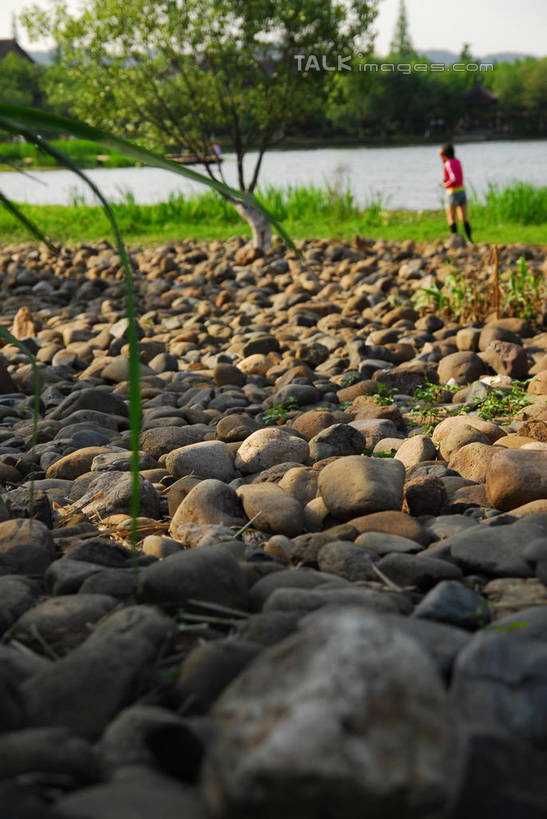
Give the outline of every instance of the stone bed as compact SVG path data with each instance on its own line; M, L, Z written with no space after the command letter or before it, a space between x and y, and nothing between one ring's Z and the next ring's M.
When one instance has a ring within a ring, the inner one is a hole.
M131 495L128 367L123 276L118 255L106 242L66 249L58 259L31 245L0 246L1 322L36 355L42 382L37 444L33 445L33 378L28 359L12 344L0 350L0 816L12 819L280 819L473 819L547 816L547 335L544 316L456 323L439 314L417 312L411 299L419 288L445 282L448 260L468 274L486 249L460 247L458 239L418 247L411 243L302 241L301 256L278 245L264 256L236 238L223 243L178 242L132 252L139 316L142 399L138 551L129 549ZM526 398L511 417L481 418L472 403L494 387L508 391L515 380L526 381ZM547 274L545 251L521 245L500 247L502 270L524 255L533 269ZM416 387L438 383L433 411L415 398Z

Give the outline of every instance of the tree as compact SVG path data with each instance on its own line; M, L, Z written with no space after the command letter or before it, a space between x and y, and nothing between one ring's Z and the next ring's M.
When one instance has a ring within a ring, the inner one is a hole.
M400 0L399 8L399 12L396 23L394 32L393 39L390 45L390 54L396 56L405 61L410 61L415 55L415 53L410 39L408 19L404 0Z
M37 104L40 100L40 92L39 88L40 68L25 58L9 52L0 62L0 99L6 104L28 105Z
M60 49L60 62L49 73L48 89L52 102L69 106L71 113L101 127L117 130L124 128L127 135L159 150L187 149L196 157L209 156L215 135L226 134L236 153L239 190L253 192L256 188L264 154L308 105L311 98L325 100L333 72L321 69L322 59L330 69L356 48L369 49L371 40L370 26L377 13L377 0L165 0L89 0L83 12L73 16L61 0L50 13L33 7L23 17L31 37L53 36ZM255 246L268 246L271 240L270 226L256 210L234 204L251 226ZM211 177L223 179L221 163L208 161L205 168ZM258 154L251 168L244 160L250 150L256 148Z
M471 52L471 47L470 43L464 42L462 46L462 49L459 56L459 61L466 63L473 62L474 59Z

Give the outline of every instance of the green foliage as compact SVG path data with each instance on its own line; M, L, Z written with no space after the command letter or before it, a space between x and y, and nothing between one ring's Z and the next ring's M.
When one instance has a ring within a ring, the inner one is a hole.
M530 403L530 399L526 389L527 382L523 382L514 380L509 390L502 389L490 388L487 394L484 398L475 401L470 411L476 411L481 418L485 420L493 420L497 418L514 415L521 409Z
M489 387L486 396L476 400L471 404L464 404L448 407L436 404L442 397L441 392L448 390L455 392L462 388L461 384L450 387L443 385L435 385L428 382L415 390L414 396L419 402L409 412L412 427L417 423L424 428L424 434L430 435L433 431L436 424L448 417L453 417L473 413L485 420L494 420L500 418L513 416L521 409L530 403L530 399L526 389L527 382L514 380L509 389L495 388Z
M348 371L341 377L340 384L344 387L350 386L359 381L360 377L358 373L354 371Z
M462 387L458 385L451 385L453 386L435 384L427 381L422 385L417 387L414 392L414 397L428 405L432 405L440 399L444 391L456 392Z
M285 401L279 403L273 407L266 410L263 416L263 422L265 425L276 424L281 420L286 420L289 416L290 413L298 409L298 404L295 398L291 396Z
M522 255L517 262L517 267L515 271L511 271L504 281L502 298L503 308L508 315L529 319L534 319L542 309L545 292L544 278L541 272L529 268L525 259Z
M441 289L435 284L427 288L418 288L412 300L417 309L431 310L448 316L458 321L463 321L472 317L476 320L484 317L494 308L494 294L491 280L478 282L476 276L467 278L457 270L448 275ZM499 282L501 309L503 315L531 320L535 320L544 308L545 282L541 272L529 267L524 257L520 257L515 268L501 273Z
M427 288L418 288L412 299L417 309L424 309L433 310L438 313L447 315L457 320L463 320L479 309L483 302L481 295L477 291L473 282L466 279L458 270L448 275L442 288L440 288L435 284Z
M277 216L284 212L288 215L284 225L291 236L301 238L335 238L351 240L356 233L367 238L381 238L397 241L431 241L446 237L446 218L441 211L420 212L403 210L387 211L381 206L369 205L361 211L355 203L354 210L338 221L333 221L326 194L319 187L320 195L300 194L303 189L294 187L291 194L286 189L271 196L267 191L259 193L262 202ZM138 243L154 243L177 237L194 237L206 240L229 238L236 232L242 235L250 232L230 203L210 192L188 196L172 196L168 201L151 205L139 205L129 195L112 206L124 236ZM26 216L42 225L44 232L66 242L87 241L104 238L110 229L102 208L75 200L71 206L21 204L19 208ZM512 223L496 224L485 210L479 212L474 208L473 223L481 240L491 242L545 244L545 227ZM0 231L5 241L19 241L27 235L11 217L0 210ZM420 300L420 306L436 309L436 301ZM282 211L277 209L280 195L284 203Z
M374 396L374 401L377 405L384 406L391 405L393 401L394 390L387 387L382 383L378 381L378 392Z
M228 136L240 160L252 146L258 146L258 157L249 174L239 161L239 189L253 191L256 186L263 152L281 136L288 123L300 119L303 111L322 104L331 80L331 72L296 70L295 54L342 55L358 47L368 48L369 36L367 32L376 15L377 0L314 0L169 0L164 3L150 3L143 0L89 0L78 13L71 13L64 2L56 2L51 11L33 7L23 17L29 33L34 38L53 37L59 46L60 61L46 75L46 88L54 105L68 106L72 113L104 128L117 129L122 122L128 136L161 150L184 147L196 154L208 154L216 133ZM221 167L209 166L209 174L221 179Z
M493 221L501 223L508 222L539 225L547 222L547 186L539 187L528 183L515 181L512 185L501 188L497 185L490 183L487 192L484 196L484 205Z
M351 408L353 402L348 400L349 401L341 401L338 408L342 411L345 411Z
M40 95L39 85L41 72L39 68L24 58L13 53L9 53L0 61L0 100L6 103L20 105L31 105L36 103Z
M367 457L386 458L394 458L396 454L396 450L386 450L375 452L370 448L365 448L362 455Z

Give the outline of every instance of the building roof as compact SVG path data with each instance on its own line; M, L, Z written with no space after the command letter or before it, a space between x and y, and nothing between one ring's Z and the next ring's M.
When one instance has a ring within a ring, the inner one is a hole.
M466 105L473 106L486 106L494 104L498 102L498 96L489 89L482 85L482 78L478 78L473 87L466 94L464 99Z
M0 39L0 60L4 58L9 54L12 53L20 57L28 60L29 62L34 63L34 61L30 55L23 49L21 47L15 39Z

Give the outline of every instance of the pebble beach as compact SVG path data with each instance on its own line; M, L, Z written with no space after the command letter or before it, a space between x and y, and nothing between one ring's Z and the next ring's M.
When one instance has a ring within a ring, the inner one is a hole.
M7 819L305 819L461 819L547 816L547 305L539 302L533 316L497 315L486 306L493 290L486 246L467 246L458 235L442 243L301 240L297 252L279 242L263 253L238 237L222 242L179 241L131 250L138 317L141 392L140 495L137 549L131 549L131 447L125 283L119 254L107 241L74 246L54 256L43 245L0 245L0 323L35 355L41 383L37 438L33 428L34 370L19 347L0 340L0 804ZM476 302L459 318L416 298L426 290L441 290L454 268L475 286ZM547 250L530 245L501 245L498 252L502 278L523 258L539 282L547 278Z

